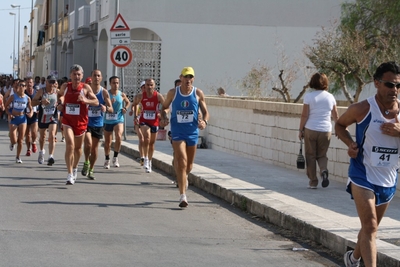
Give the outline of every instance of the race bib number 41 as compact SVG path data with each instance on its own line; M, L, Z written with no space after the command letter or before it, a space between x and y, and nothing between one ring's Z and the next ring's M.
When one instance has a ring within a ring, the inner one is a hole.
M383 167L396 166L398 162L398 149L396 148L389 148L373 146L372 148L371 155L371 162L372 166L379 167Z

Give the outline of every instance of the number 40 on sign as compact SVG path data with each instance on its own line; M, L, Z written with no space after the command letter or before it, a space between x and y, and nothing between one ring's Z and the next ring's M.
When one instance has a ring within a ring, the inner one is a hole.
M130 49L128 47L124 46L116 46L111 52L110 57L113 64L114 65L117 67L125 67L131 63L132 59L132 53Z

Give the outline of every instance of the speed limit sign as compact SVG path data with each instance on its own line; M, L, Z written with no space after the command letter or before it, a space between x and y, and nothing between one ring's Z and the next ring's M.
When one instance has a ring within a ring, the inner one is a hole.
M130 49L128 47L124 46L116 46L111 52L110 57L113 64L117 67L125 67L131 63L132 59L132 53Z

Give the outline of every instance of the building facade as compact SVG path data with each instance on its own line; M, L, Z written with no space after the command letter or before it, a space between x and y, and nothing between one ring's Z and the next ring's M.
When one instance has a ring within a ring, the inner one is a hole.
M73 64L81 64L87 77L92 69L100 69L105 80L114 75L122 76L122 69L114 67L109 56L113 48L110 30L118 14L121 14L130 29L131 42L127 45L133 53L133 61L123 69L123 89L131 99L136 92L142 80L149 77L153 77L160 92L165 93L172 87L175 79L179 78L180 71L185 66L192 66L196 72L195 84L207 94L214 94L213 89L223 86L229 95L243 95L237 85L237 81L244 77L254 65L263 62L278 69L281 62L278 53L278 47L283 47L288 58L300 58L305 44L312 44L316 33L323 26L329 26L332 21L339 18L342 0L288 0L284 1L268 0L204 0L200 1L188 0L36 0L34 17L32 21L33 41L34 75L44 76L53 73L60 77L69 76L69 67ZM294 85L293 92L299 91L307 77L301 77Z

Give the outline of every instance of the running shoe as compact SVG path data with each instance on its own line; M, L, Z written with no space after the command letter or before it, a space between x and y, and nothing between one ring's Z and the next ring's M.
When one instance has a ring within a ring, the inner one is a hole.
M146 173L151 173L152 171L152 163L149 159L148 168L146 169Z
M74 174L68 174L67 178L66 185L74 185L75 181L73 175Z
M83 168L82 168L81 172L82 176L86 177L88 175L89 167L89 162L84 162Z
M31 156L31 150L28 149L26 153L26 156Z
M53 157L49 157L48 160L47 166L48 164L48 166L52 166L55 162L54 158Z
M344 255L344 262L346 267L359 267L360 265L360 260L356 261L357 262L352 262L351 257L354 251L352 249L351 251L347 251Z
M179 202L179 207L184 208L188 206L188 203L187 198L185 194L181 194Z
M16 163L21 163L19 164L23 163L21 159L20 158L16 158Z
M119 167L120 167L118 160L118 158L117 157L113 157L112 164L113 162L113 166L118 168Z
M78 169L76 168L75 168L73 170L73 178L75 182L77 178Z
M110 160L105 160L104 164L104 168L107 169L111 168L110 167Z
M148 169L149 165L149 161L148 158L144 158L144 162L143 167L144 169Z
M14 147L14 144L10 144L9 147L10 151L13 151Z
M62 136L61 142L65 142L65 138L63 137Z
M44 149L43 151L39 151L38 159L38 163L41 164L45 163L44 162L44 153L45 155Z
M144 164L144 158L140 158L140 165L143 166Z
M88 176L88 179L95 180L94 171L93 170L89 170L88 174L87 178Z
M37 152L37 146L34 142L32 145L32 152L35 153Z
M324 170L324 172L323 170L321 174L322 180L322 187L325 188L329 186L329 182L328 177L329 175L328 170Z

